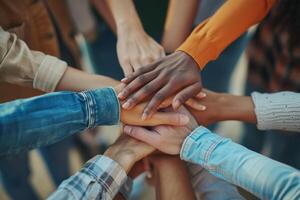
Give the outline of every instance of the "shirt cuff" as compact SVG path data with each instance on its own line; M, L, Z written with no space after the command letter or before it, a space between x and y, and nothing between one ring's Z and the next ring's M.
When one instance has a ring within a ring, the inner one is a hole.
M120 108L119 101L113 88L102 88L100 89L90 90L78 93L80 94L86 102L86 108L88 123L87 127L89 128L93 128L100 125L114 125L119 123L120 119Z
M199 164L205 168L209 170L210 167L207 164L214 149L222 142L224 138L216 134L213 134L211 131L204 127L201 126L196 129L187 137L183 143L180 154L181 159L192 163Z
M193 32L191 34L177 50L178 51L182 51L191 56L198 65L201 70L202 70L206 67L205 66L209 61L214 60L219 56L220 52L217 47L217 42L215 42L213 38L208 36L206 32L202 30L208 21L208 19L207 19L195 28Z
M255 106L255 112L257 120L257 128L261 130L266 130L275 129L279 130L300 131L300 126L299 122L300 120L300 95L296 93L292 92L280 92L272 94L262 94L254 91L251 95Z
M50 92L54 91L62 77L67 68L67 63L55 57L48 55L47 54L41 63L35 76L33 82L33 87L37 89L41 90L45 92Z
M125 199L129 199L130 194L132 189L133 184L133 180L129 177L128 176L125 182L121 187L119 191Z
M100 184L104 186L107 191L109 192L111 197L114 197L119 191L122 185L126 182L127 178L127 175L124 169L116 162L108 157L104 156L98 155L86 163L84 167L85 171L94 176L97 181L101 183Z

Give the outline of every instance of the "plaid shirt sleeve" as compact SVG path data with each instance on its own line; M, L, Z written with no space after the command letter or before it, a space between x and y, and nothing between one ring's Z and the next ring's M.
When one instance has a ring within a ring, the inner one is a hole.
M69 178L62 183L59 187L47 200L69 200L86 199L111 200L113 199L128 179L126 173L116 162L111 159L107 157L98 155L86 163L82 169L74 175ZM123 190L122 194L127 198L130 191L131 187L123 187Z

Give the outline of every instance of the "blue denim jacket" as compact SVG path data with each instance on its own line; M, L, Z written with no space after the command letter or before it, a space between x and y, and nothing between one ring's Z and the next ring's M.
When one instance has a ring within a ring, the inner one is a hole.
M115 91L111 88L99 89L79 93L69 92L57 92L31 98L18 100L6 103L0 104L0 154L17 152L50 144L57 142L69 136L90 128L100 125L111 125L119 123L119 102L116 96Z
M261 199L273 199L280 200L284 199L289 200L300 199L300 172L296 169L266 157L250 150L225 138L211 132L207 129L203 127L199 127L188 136L184 142L181 151L181 158L186 161L201 165L211 173L216 176L245 189L254 194Z

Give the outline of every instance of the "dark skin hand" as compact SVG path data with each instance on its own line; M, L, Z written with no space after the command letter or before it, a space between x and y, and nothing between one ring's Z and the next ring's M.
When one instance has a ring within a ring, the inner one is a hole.
M172 107L176 110L189 99L197 95L202 89L202 85L199 67L192 57L181 51L177 51L149 65L142 67L133 73L124 78L122 82L126 84L125 88L120 92L118 96L121 100L125 100L122 106L125 109L130 109L144 100L151 98L151 99L145 108L142 117L143 121L144 120L152 116L164 100L172 95L176 94L172 102Z

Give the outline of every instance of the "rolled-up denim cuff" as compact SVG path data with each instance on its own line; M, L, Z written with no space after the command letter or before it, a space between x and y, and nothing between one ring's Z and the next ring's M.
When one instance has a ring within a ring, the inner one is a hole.
M33 81L33 87L37 89L41 90L45 92L52 92L54 91L66 70L67 67L67 63L55 57L48 55L46 55L39 67Z
M209 160L212 153L216 147L224 138L218 135L211 132L211 131L204 127L200 126L191 133L185 140L182 146L180 154L181 159L190 162L199 164L202 166L207 168L206 164Z
M88 125L87 126L88 128L92 128L96 126L103 125L114 125L119 123L120 115L120 108L118 99L115 92L114 92L113 88L105 88L103 89L98 89L86 91L79 93L84 99L86 102L86 108Z

